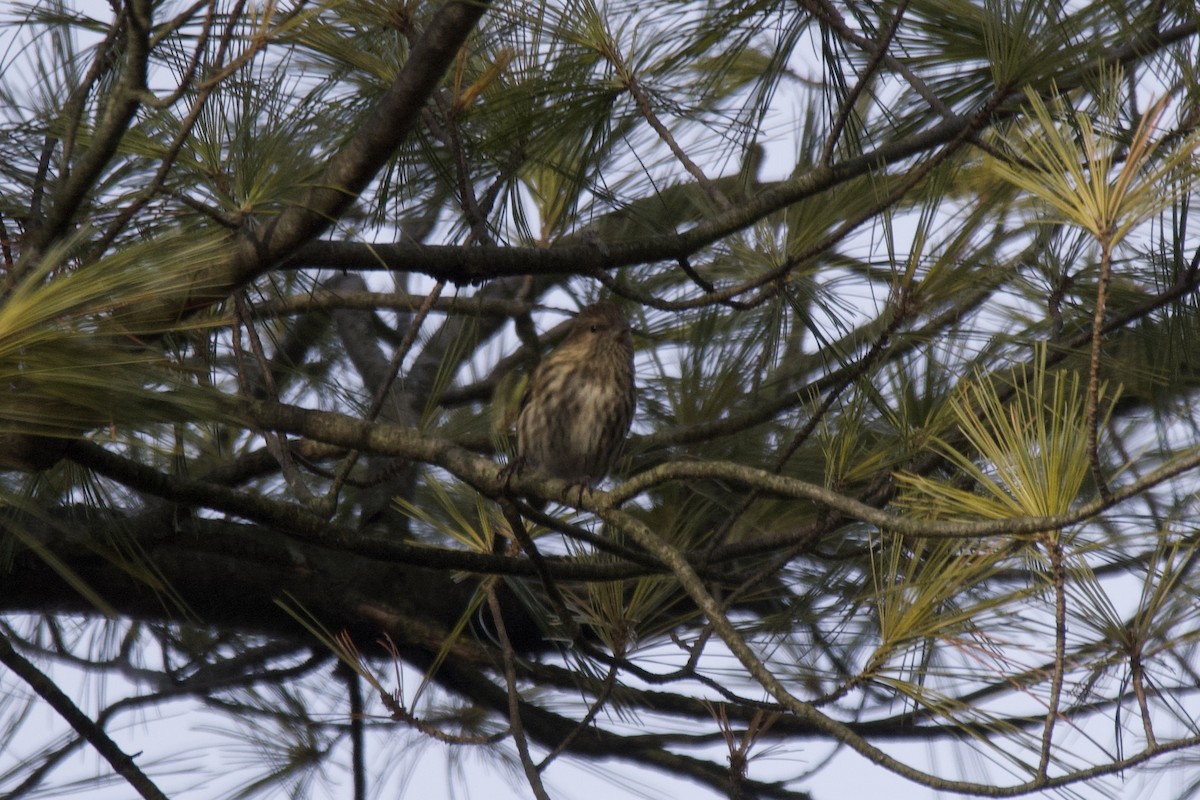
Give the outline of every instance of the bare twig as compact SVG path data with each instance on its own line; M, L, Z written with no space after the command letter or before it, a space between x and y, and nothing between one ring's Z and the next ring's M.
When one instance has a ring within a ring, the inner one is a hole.
M7 637L0 636L0 661L25 682L40 696L81 736L143 797L149 800L166 800L166 796L156 786L138 767L131 756L122 751L104 730L79 709L51 678L22 656L13 648Z
M524 772L535 797L539 800L551 800L542 782L538 766L533 762L520 713L520 695L516 680L515 663L515 655L504 625L503 614L493 586L487 588L487 598L497 636L501 644L503 663L503 672L507 687L509 720L512 734Z

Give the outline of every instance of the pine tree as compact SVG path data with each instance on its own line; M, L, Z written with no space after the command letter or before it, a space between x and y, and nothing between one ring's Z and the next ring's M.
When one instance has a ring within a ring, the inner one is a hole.
M1010 797L1050 789L1087 798L1172 768L1180 797L1200 783L1197 672L1200 421L1189 400L1200 381L1200 240L1191 211L1198 161L1200 12L1190 3L881 2L485 2L79 3L10 4L0 37L0 429L0 794L17 799L71 791L164 797L389 796L448 760L468 784L508 777L515 796L581 797L570 776L601 769L615 792L743 798L839 798L869 765L877 791ZM607 479L593 486L513 465L517 410L527 378L563 339L578 308L611 300L631 322L637 390L632 432Z

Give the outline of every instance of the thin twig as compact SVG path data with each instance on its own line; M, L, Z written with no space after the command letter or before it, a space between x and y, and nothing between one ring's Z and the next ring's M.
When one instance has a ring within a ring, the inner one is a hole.
M1055 602L1055 653L1048 705L1043 731L1040 760L1036 776L1043 780L1049 777L1048 770L1053 748L1053 731L1060 712L1060 702L1066 667L1066 578L1063 549L1060 537L1056 530L1045 535L1044 542L1050 562Z
M1157 746L1157 741L1153 727L1146 690L1140 639L1135 645L1135 650L1130 657L1131 680L1138 705L1148 746L1152 747Z
M559 618L559 623L572 641L579 637L580 629L572 614L545 561L526 529L523 520L511 502L501 498L500 505L504 516L514 537L533 565Z
M240 361L241 352L239 330L245 329L252 353L258 366L265 394L273 399L278 399L278 391L260 338L248 311L243 294L239 293L235 298L235 308L240 325L235 327L232 338L234 349L235 361ZM312 506L313 496L296 467L284 436L270 431L262 431L262 435L268 450L276 460L289 487L298 501L307 506ZM238 374L240 390L248 396L254 394L255 387L249 386L245 379L245 369L239 366Z
M729 210L732 206L729 200L694 161L690 158L655 112L648 96L637 77L625 62L616 43L609 38L601 49L601 54L611 62L617 73L617 78L630 93L642 115L688 173L694 177L699 185L720 210Z
M888 49L895 34L908 4L908 0L900 0L887 28L880 37L879 42L871 48L869 61L852 90L842 102L837 116L833 121L830 132L817 163L829 164L838 140L858 100L870 79L888 54Z
M378 387L372 404L366 415L368 421L376 420L389 396L391 388L397 378L401 364L414 343L424 321L443 289L445 282L439 280L424 299L410 323L404 338L393 354L388 367L387 376L382 385ZM341 468L331 484L327 496L327 509L331 514L336 505L341 491L361 454L360 449L351 449L346 455Z
M133 758L120 749L104 730L79 709L51 678L22 656L13 648L7 637L0 635L0 661L26 683L44 700L81 736L143 797L154 800L166 800L166 796L156 786L137 766Z
M1111 492L1101 466L1098 443L1100 378L1101 358L1108 293L1111 279L1112 238L1107 232L1101 239L1101 251L1100 270L1095 308L1092 322L1087 389L1086 420L1087 428L1087 448L1091 474L1101 497L1106 500L1111 497Z
M537 800L550 800L542 782L540 773L531 756L520 713L520 697L516 681L515 666L515 654L506 632L501 608L493 585L488 585L487 598L497 636L502 647L503 670L507 688L509 716L511 731L526 777Z
M813 14L827 23L842 38L871 55L879 54L885 64L903 77L920 97L926 101L932 110L946 119L953 119L955 115L952 109L913 72L906 63L896 58L886 51L886 47L881 48L869 39L854 32L846 23L829 0L801 0L801 4ZM896 20L900 20L898 10Z
M584 716L579 722L543 759L537 766L538 771L544 771L555 758L565 751L578 735L589 727L594 719L607 702L615 686L619 667L618 661L614 659L595 699Z

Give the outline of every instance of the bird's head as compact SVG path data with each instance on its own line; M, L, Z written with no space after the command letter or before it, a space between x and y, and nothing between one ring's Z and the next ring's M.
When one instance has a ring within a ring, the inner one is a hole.
M586 306L580 310L574 321L567 342L578 342L580 346L586 343L615 343L625 348L632 348L632 341L629 323L619 307L610 302L600 302Z

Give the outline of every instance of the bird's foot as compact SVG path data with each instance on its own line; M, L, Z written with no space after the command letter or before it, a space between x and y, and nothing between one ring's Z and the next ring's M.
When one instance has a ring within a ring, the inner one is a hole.
M511 494L511 482L513 478L521 473L524 465L523 460L514 456L507 465L501 467L497 477L503 483L503 490L505 494Z

